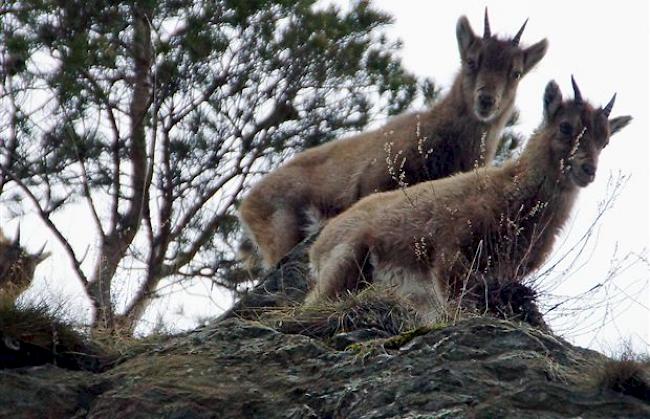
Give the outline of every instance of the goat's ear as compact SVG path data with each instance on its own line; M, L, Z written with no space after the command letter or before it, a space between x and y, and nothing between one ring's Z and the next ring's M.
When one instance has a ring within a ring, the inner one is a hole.
M464 59L471 44L478 39L477 38L474 33L466 16L461 16L458 21L456 27L456 33L460 55Z
M545 38L537 43L529 47L524 50L524 73L526 73L532 69L545 55L547 51L548 47L548 42Z
M609 120L610 136L613 135L622 129L629 124L629 123L632 119L632 117L628 115L624 116L622 116L610 119Z
M562 102L562 95L559 87L555 81L551 80L547 85L544 94L544 115L546 120L551 119L555 114L559 108Z

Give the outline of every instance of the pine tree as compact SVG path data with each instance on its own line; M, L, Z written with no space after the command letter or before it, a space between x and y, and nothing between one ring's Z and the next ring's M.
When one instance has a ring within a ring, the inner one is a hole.
M363 128L377 116L402 112L418 94L417 80L403 68L395 53L400 44L387 38L381 31L392 19L363 0L345 10L317 5L315 0L9 0L0 5L0 114L0 189L3 205L22 210L34 209L65 249L93 307L92 327L112 329L117 325L131 331L154 297L162 280L187 280L203 277L228 286L222 279L236 263L231 246L239 230L233 210L250 182L298 151ZM93 219L88 234L98 234L98 257L89 270L73 244L62 233L52 215L74 204L86 205ZM112 293L118 281L135 281L129 301L116 301ZM126 273L125 261L138 269Z

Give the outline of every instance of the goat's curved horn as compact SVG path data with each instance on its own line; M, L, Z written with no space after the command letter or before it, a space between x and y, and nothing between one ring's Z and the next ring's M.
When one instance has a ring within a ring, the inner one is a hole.
M571 75L571 80L574 92L574 102L577 104L581 104L583 103L583 99L581 93L573 75Z
M527 18L515 36L512 40L512 44L517 47L519 43L524 30L528 21L528 18Z
M614 93L614 94L608 103L602 111L602 114L606 117L608 117L611 112L612 109L616 98L616 93Z
M488 9L486 5L485 9L484 20L484 30L483 39L487 39L491 37L491 31L488 16Z

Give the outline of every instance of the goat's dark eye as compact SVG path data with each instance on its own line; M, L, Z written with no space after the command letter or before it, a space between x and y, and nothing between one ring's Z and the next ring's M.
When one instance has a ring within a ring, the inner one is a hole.
M514 80L518 80L521 79L522 75L522 72L517 70L516 70L512 72L512 77Z
M562 122L559 127L560 128L560 132L565 135L571 135L573 131L571 124L570 124L566 122Z
M466 63L467 63L468 68L473 71L476 71L478 67L477 62L473 59L469 58L471 59L468 59Z

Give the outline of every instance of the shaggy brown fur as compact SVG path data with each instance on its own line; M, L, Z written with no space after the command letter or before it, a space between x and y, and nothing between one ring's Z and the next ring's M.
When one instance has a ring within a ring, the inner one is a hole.
M270 173L254 186L239 208L240 219L249 237L259 248L266 267L274 266L289 250L307 236L309 225L334 216L369 194L393 189L470 170L493 160L501 132L512 113L519 80L541 60L547 50L547 41L543 40L528 48L517 46L521 30L515 40L499 40L487 31L482 38L475 35L464 15L457 23L457 36L462 65L451 89L441 101L430 109L397 117L381 128L319 146L300 153L285 165ZM250 255L251 246L242 256Z
M499 168L489 167L443 179L427 182L402 190L376 194L362 200L327 224L310 250L310 262L318 282L306 300L308 304L339 295L347 290L359 288L364 280L391 286L410 300L424 319L434 321L447 307L450 300L472 305L470 295L474 285L504 278L516 282L538 268L546 259L563 224L568 218L579 189L593 181L599 154L611 135L628 124L630 117L607 119L612 102L604 109L596 109L581 100L576 86L576 100L563 102L557 83L549 82L544 97L545 117L542 125L529 141L521 157Z
M33 255L26 252L20 245L20 237L19 230L14 241L7 239L0 231L0 296L12 300L16 298L29 287L33 279L36 266L48 257L50 253L43 253L43 249Z

